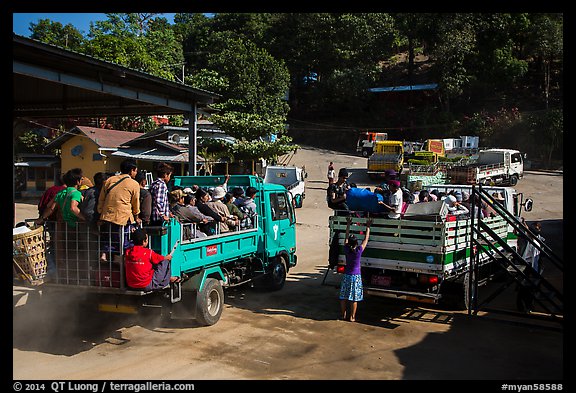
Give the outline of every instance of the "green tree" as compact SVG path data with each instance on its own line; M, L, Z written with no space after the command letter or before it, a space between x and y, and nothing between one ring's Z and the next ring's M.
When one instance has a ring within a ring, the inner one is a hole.
M541 83L546 110L550 104L550 94L552 86L552 77L555 71L560 72L563 65L563 14L533 14L531 17L531 29L529 34L527 46L530 51L535 57L540 71L542 83Z
M72 25L67 23L64 27L60 22L54 22L49 19L41 19L36 23L30 23L29 29L31 32L30 38L75 51L82 51L85 40L81 32Z
M551 167L552 158L555 157L555 153L557 153L556 157L562 159L563 133L563 109L552 109L544 112L533 114L529 117L529 130L535 141L535 146L539 146L539 153L547 159L548 167Z
M208 55L208 64L213 73L203 72L212 82L217 81L216 92L221 93L224 101L214 106L220 111L209 118L223 130L238 140L238 145L230 150L230 154L237 159L247 159L270 158L267 154L276 155L278 151L294 151L298 146L290 144L291 138L278 138L272 143L270 136L285 134L285 124L288 106L285 100L285 95L288 88L289 74L283 62L275 59L265 50L256 46L253 42L236 37L233 32L223 32L212 35L211 47L216 49ZM239 146L249 146L244 149Z
M140 71L149 73L172 81L176 80L176 75L181 74L180 68L174 69L173 65L183 63L182 47L177 40L176 36L163 17L153 17L157 14L107 14L108 20L98 21L91 25L89 36L90 39L86 47L87 54Z

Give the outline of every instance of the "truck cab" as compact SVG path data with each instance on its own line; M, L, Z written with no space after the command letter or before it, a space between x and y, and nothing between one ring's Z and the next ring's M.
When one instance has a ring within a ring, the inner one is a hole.
M361 153L363 157L368 157L373 154L376 142L384 141L388 139L388 134L380 132L361 132L358 138L357 145L357 152Z
M525 154L522 153L517 150L507 149L486 149L488 150L483 150L478 153L478 157L475 163L478 165L490 165L503 163L505 168L507 169L507 177L515 176L518 179L523 177L524 159Z
M267 166L265 172L264 183L269 184L276 184L285 187L288 191L293 202L293 206L297 208L301 208L303 204L303 200L305 197L305 179L307 175L304 168L293 166Z

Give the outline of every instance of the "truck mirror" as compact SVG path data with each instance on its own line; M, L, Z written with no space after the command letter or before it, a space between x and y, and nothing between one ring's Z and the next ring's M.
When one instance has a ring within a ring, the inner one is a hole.
M528 198L524 203L524 205L523 205L526 212L530 212L532 210L533 204L533 200L530 198Z

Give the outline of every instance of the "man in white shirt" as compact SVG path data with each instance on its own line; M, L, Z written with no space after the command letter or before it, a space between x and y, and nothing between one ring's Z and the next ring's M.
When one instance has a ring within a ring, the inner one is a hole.
M388 218L393 219L399 219L401 216L403 204L403 195L402 191L400 187L400 181L396 180L390 180L388 183L390 194L389 202L387 204L383 201L378 201L379 204L382 205L389 210Z

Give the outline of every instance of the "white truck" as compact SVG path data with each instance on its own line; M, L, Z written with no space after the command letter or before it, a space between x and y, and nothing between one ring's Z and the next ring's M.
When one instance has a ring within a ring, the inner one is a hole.
M368 157L372 155L374 151L376 142L384 141L388 139L388 134L383 132L361 132L358 138L356 150L361 153L363 157Z
M470 238L472 231L470 218L455 219L447 214L447 208L443 201L409 204L402 219L391 219L372 216L370 239L361 257L361 272L365 295L369 295L427 303L464 307L468 307L469 291L470 291L469 266L471 255ZM335 267L337 273L343 273L346 261L344 253L344 241L347 222L347 216L335 214L329 218L330 239L329 266ZM479 256L479 273L478 282L485 283L501 270L500 265L493 260L495 253L486 242L486 246L474 247L474 253ZM501 215L481 219L503 241L512 248L516 248L517 236ZM501 186L497 191L506 192L507 210L517 217L521 211L522 196L510 188L503 190ZM361 212L355 212L349 232L355 235L363 240L367 216ZM498 241L488 236L491 243L501 250L503 246ZM450 187L450 185L435 185L435 188ZM531 200L526 210L531 210Z
M304 167L290 166L267 166L265 172L264 183L283 185L288 191L292 198L293 203L296 208L301 208L303 204L303 200L305 197L305 181L307 174Z
M515 186L519 179L523 178L523 169L525 154L517 150L507 149L486 149L479 152L478 157L475 161L467 165L462 165L450 166L447 170L447 177L452 184L472 184L495 185L506 185Z

